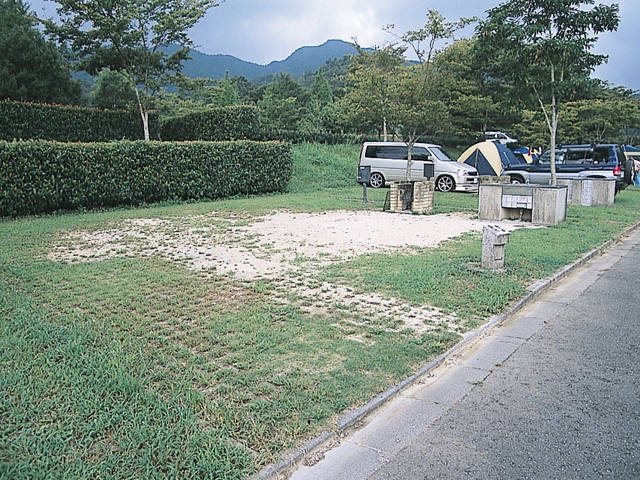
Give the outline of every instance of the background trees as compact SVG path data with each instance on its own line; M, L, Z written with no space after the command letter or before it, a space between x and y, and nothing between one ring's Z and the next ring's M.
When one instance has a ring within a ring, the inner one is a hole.
M126 76L116 71L112 71L107 68L100 71L90 92L89 97L91 105L105 109L130 109L136 106L137 101L135 92Z
M352 58L347 78L346 92L341 102L341 108L345 125L349 128L358 131L377 131L386 141L388 137L388 124L394 110L393 100L396 78L402 70L405 63L404 53L407 48L390 45L380 49L368 50L358 47L359 54Z
M298 129L304 116L308 98L308 92L288 74L280 74L267 86L262 99L257 102L263 116L264 124L269 125L270 130L275 132L280 131L285 131L292 132Z
M80 85L71 79L68 66L53 43L47 41L36 27L37 19L29 13L27 4L21 0L0 0L0 99L9 99L56 103L77 103L80 98Z
M321 141L332 138L395 137L411 142L420 137L463 149L482 138L485 130L506 130L526 145L545 147L552 143L607 141L633 143L640 137L639 101L635 93L589 78L592 68L604 58L589 51L597 32L617 25L617 7L592 6L594 1L560 0L510 0L492 10L490 16L480 24L473 39L454 40L454 34L474 19L449 22L436 11L428 11L425 24L416 30L398 34L388 27L396 42L373 49L358 48L358 55L330 60L321 70L296 78L286 74L250 81L243 77L189 78L179 73L190 44L184 31L216 2L200 0L145 1L60 0L61 22L47 22L66 53L74 53L73 66L92 72L89 94L80 95L80 85L72 77L55 44L45 38L23 0L0 0L0 98L89 105L112 109L136 108L146 123L146 112L154 107L163 117L237 103L257 105L270 136ZM550 141L555 118L556 141Z
M304 130L312 135L316 134L319 137L328 131L332 129L332 124L334 121L334 99L331 87L323 71L321 70L316 73L309 91L309 99L304 120L302 126Z
M410 181L413 144L422 136L427 135L432 136L451 128L449 111L444 102L447 81L446 70L437 68L434 57L438 51L439 43L453 39L457 31L463 28L474 20L464 18L454 22L448 21L436 10L428 10L426 23L418 30L411 30L398 37L403 44L410 48L417 59L417 64L404 69L399 77L398 90L393 103L396 108L394 114L399 122L398 129L408 146L408 157L406 177ZM392 25L388 30L393 32Z
M151 103L152 94L171 81L171 75L180 71L183 62L187 57L191 42L186 32L199 21L209 8L217 5L216 1L200 0L123 0L107 2L96 0L56 0L60 5L58 12L61 19L59 24L52 21L47 22L48 32L52 34L76 56L78 68L95 75L105 68L122 73L128 80L136 96L143 126L145 139L149 140L149 126L148 113Z
M606 56L590 53L597 39L595 34L617 29L619 21L617 5L588 7L594 4L594 0L510 0L488 11L488 18L477 27L479 54L484 61L487 75L494 81L507 87L508 97L528 104L537 103L542 110L550 135L552 184L556 184L555 157L559 117L563 103L573 99L590 87L590 75L594 68L606 60Z

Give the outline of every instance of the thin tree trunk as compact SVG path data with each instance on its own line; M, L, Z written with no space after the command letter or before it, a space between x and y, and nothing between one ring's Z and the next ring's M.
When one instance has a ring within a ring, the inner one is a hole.
M408 155L406 173L406 181L411 181L412 161L413 151L413 147L415 142L416 141L412 139L407 143L408 151Z
M550 164L551 174L551 185L557 185L556 157L555 153L556 149L557 130L558 124L558 116L557 107L555 104L555 96L554 99L554 103L552 111L552 116L551 141L551 160Z
M555 91L552 95L551 106L551 114L549 114L548 110L536 87L534 85L533 89L537 97L545 118L550 134L550 161L551 185L557 185L556 162L556 145L557 137L558 119L559 115L557 101ZM551 69L551 77L552 89L555 81L555 68L552 64Z
M140 114L143 126L144 138L145 142L150 140L149 126L148 115L148 111L145 110L143 105L141 99L137 86L134 86L134 90L135 92Z
M558 109L557 100L555 92L555 66L551 64L552 102L552 111L551 140L552 146L550 167L551 171L551 185L557 185L556 158L555 153L556 140L557 138L558 118L559 114Z

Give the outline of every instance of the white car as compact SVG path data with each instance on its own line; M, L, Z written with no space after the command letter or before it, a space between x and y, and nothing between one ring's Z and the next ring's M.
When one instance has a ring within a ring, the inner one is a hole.
M517 139L511 137L505 133L496 131L486 131L485 136L486 140L497 141L504 145L507 145L513 143L518 143Z
M456 191L477 192L479 180L478 171L470 165L458 162L449 156L440 145L423 143L414 143L412 151L411 181L424 181L430 179L435 179L435 188L444 192ZM358 183L365 183L374 188L384 187L392 182L407 180L406 176L408 156L408 147L406 143L400 142L365 142L362 147L358 170Z

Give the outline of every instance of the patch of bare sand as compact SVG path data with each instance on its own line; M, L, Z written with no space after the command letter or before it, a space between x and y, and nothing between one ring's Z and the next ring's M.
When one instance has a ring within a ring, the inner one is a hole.
M311 313L328 313L328 306L338 302L347 307L354 318L374 315L383 319L403 318L404 327L422 331L446 324L453 329L456 323L455 315L446 315L430 306L410 307L395 299L386 299L376 295L352 295L342 287L325 283L319 285L312 280L317 269L330 263L343 261L365 254L435 247L445 240L470 232L479 231L488 223L460 213L424 216L367 211L334 211L322 213L295 213L280 211L254 218L223 218L216 215L171 219L130 220L117 228L95 232L75 232L48 255L55 261L96 261L115 256L140 256L159 255L182 263L191 268L250 282L262 279L275 281L283 289L307 299L306 308ZM524 225L513 222L489 222L510 231Z

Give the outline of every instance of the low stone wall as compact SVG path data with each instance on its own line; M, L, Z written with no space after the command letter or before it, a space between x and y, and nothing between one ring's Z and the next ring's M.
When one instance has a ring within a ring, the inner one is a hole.
M390 203L389 210L395 212L410 211L414 213L431 213L434 209L434 199L435 181L426 181L424 182L396 182L391 184L390 191Z
M616 183L614 179L578 178L564 178L558 177L557 182L560 185L567 185L568 189L568 199L567 203L571 205L592 206L610 206L614 204Z
M478 217L482 220L511 220L530 221L535 224L548 225L553 225L566 221L567 199L567 186L562 185L556 186L493 184L480 184L479 189L479 198ZM523 191L519 193L515 189L520 189Z

